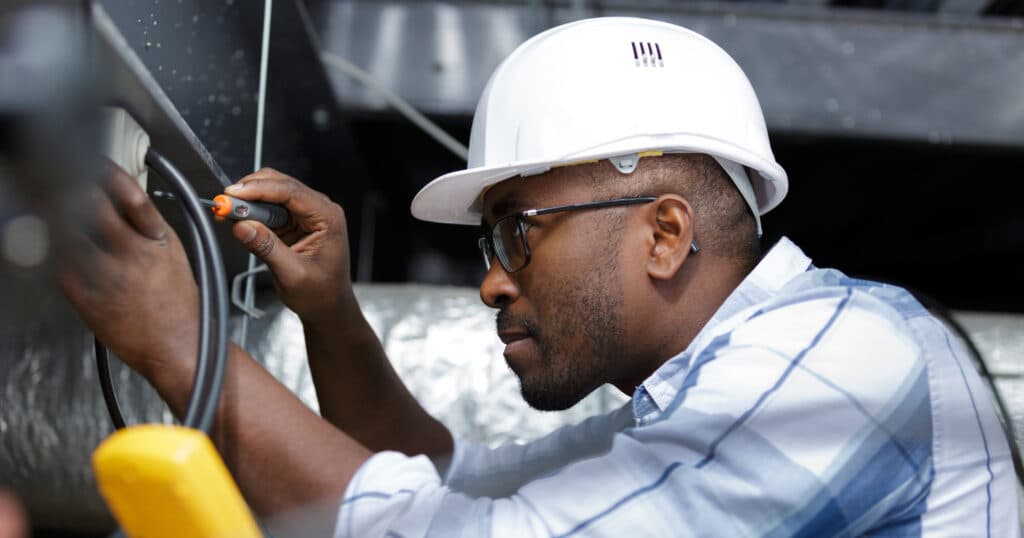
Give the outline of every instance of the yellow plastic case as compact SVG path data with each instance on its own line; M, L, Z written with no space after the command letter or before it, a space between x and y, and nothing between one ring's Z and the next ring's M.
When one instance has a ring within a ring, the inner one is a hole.
M93 466L100 492L126 535L132 538L211 538L215 537L258 538L262 535L236 485L209 438L198 430L178 426L145 424L119 430L104 441L93 453Z

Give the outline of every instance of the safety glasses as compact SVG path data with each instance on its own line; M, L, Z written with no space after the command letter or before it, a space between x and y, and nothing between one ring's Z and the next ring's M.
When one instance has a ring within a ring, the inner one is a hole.
M524 210L502 217L488 231L485 227L478 241L478 245L483 255L486 267L490 269L492 258L497 257L504 270L510 274L525 268L530 262L531 251L526 237L527 225L525 218L560 212L604 208L649 203L655 201L655 196L620 198L609 200L558 206L546 208Z

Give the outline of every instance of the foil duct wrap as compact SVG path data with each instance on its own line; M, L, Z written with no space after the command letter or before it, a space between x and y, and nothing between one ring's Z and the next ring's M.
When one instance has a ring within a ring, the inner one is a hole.
M14 491L28 507L34 528L108 531L115 525L96 489L89 458L97 445L113 431L98 383L91 334L59 294L52 293L36 302L47 315L14 321L0 326L0 487ZM476 289L405 285L356 285L356 294L371 325L380 337L397 371L426 409L447 424L456 436L493 445L530 440L561 426L619 406L627 398L610 387L602 388L566 412L545 413L532 410L520 399L518 381L506 367L495 332L493 311L481 304ZM298 317L269 295L258 297L258 305L267 312L262 318L250 320L246 347L269 371L314 410L318 407L306 359L303 333ZM129 425L144 422L169 423L175 420L153 389L143 379L114 358L110 367L121 408ZM232 316L233 329L239 328L240 316Z
M58 294L38 299L36 306L48 315L5 323L0 329L0 488L12 489L27 504L35 528L107 531L114 524L96 490L89 459L94 449L112 430L97 380L91 335ZM455 436L492 445L529 440L590 415L615 409L627 399L611 387L602 388L565 413L543 413L531 409L520 399L518 382L501 358L502 345L495 335L493 311L481 304L475 289L409 285L360 285L355 290L368 320L380 337L399 374L426 409L450 427ZM267 369L312 408L316 409L315 393L306 362L303 334L297 317L266 294L257 301L268 314L250 322L248 348ZM998 388L1011 410L1021 445L1024 428L1024 315L957 313L957 318L967 327L986 358ZM114 359L110 369L127 422L172 422L172 416L148 383ZM241 317L231 320L236 328Z
M355 291L367 319L380 338L395 369L424 408L444 423L459 438L495 445L534 439L560 426L577 422L589 416L619 408L628 398L613 387L602 387L569 410L557 413L534 411L521 399L518 381L505 364L502 354L504 346L497 337L495 329L495 311L482 304L477 289L413 285L356 286ZM261 361L287 385L294 388L307 405L316 409L315 391L310 380L300 322L292 312L278 306L266 319L265 337L253 341L250 348Z

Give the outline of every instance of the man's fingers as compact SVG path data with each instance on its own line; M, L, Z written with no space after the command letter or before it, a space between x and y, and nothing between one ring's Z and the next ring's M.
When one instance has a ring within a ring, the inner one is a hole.
M105 255L95 244L85 231L79 230L68 230L67 232L53 237L55 252L55 260L59 268L64 266L73 267L86 266L98 258Z
M131 229L108 196L103 190L93 187L90 192L90 213L87 218L95 227L95 240L102 248L113 249L131 234Z
M110 271L114 263L110 256L95 246L85 234L80 232L69 232L56 243L56 277L58 286L73 304L82 304L87 298L100 291L96 287L95 277Z
M325 206L326 198L322 196L297 180L270 168L264 168L243 178L237 183L226 188L225 193L243 199L253 201L262 201L284 205L294 216L303 217L321 214Z
M262 224L254 221L241 221L234 224L232 228L233 235L251 252L258 258L267 264L277 280L284 284L296 281L300 279L305 270L297 254L289 249L272 231Z
M104 183L104 187L114 204L138 233L152 240L162 240L166 238L168 231L168 227L162 216L133 178L129 176L117 166L111 166L108 179Z

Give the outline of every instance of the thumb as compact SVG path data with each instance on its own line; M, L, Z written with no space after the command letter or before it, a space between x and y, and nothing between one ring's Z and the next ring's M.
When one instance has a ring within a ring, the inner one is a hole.
M239 221L232 226L232 233L239 242L254 255L266 264L277 279L284 282L293 281L303 270L299 256L294 252L275 234L264 225L255 221Z

